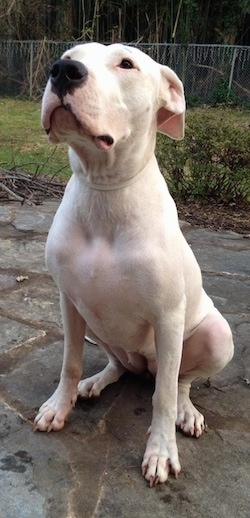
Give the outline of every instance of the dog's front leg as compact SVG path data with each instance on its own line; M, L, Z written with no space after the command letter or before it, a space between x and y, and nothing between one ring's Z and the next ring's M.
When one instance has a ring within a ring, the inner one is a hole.
M61 293L60 296L61 307L64 329L64 352L63 363L59 385L54 393L40 408L34 422L34 429L48 432L52 430L56 431L62 429L69 414L77 399L77 388L82 372L82 361L83 347L86 327L85 322L78 312L76 308L65 294Z
M152 422L149 432L149 436L142 464L142 473L149 482L151 487L159 482L161 483L166 481L171 470L177 479L181 468L178 458L178 453L176 441L175 425L177 414L177 405L178 377L180 366L182 351L184 324L184 312L183 308L184 302L174 312L166 314L158 321L155 327L155 337L157 352L157 369L155 391L153 397L153 413Z

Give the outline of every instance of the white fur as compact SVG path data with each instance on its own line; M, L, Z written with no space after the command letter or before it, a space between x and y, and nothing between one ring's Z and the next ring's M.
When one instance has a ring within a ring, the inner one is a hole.
M70 145L69 154L73 173L53 222L46 245L46 263L60 289L65 339L64 357L60 383L54 394L40 409L35 421L35 429L46 431L61 429L78 395L85 397L98 396L106 385L117 380L127 369L138 374L147 369L156 375L152 421L142 465L142 472L151 485L166 481L170 470L177 477L180 471L175 433L176 423L186 434L199 437L204 429L204 418L194 407L189 398L190 383L196 378L209 376L223 368L233 355L232 335L228 325L203 289L200 269L192 252L179 229L176 207L158 167L154 152L157 129L175 139L183 138L185 103L182 84L174 72L167 67L158 64L137 49L116 44L108 46L93 43L76 46L62 56L84 63L89 71L86 82L61 98L53 91L49 79L43 99L42 120L52 142L66 142ZM82 370L82 352L85 333L106 351L109 363L102 372L86 380L80 381ZM133 68L125 69L120 66L123 59L132 60ZM112 136L113 144L107 145L99 137L105 135Z

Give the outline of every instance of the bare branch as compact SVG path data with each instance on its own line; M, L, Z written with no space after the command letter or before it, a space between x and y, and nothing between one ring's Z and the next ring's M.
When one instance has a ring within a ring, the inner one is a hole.
M1 178L0 187L0 201L9 201L10 199L14 199L22 203L35 204L40 204L46 198L62 199L65 187L65 182L59 180L55 182L54 178L56 174L60 174L61 172L57 171L53 177L46 177L40 176L37 172L33 174L18 171L18 169L15 165L11 170L4 169L0 169L0 180ZM30 165L26 163L26 167ZM43 163L40 167L44 167Z

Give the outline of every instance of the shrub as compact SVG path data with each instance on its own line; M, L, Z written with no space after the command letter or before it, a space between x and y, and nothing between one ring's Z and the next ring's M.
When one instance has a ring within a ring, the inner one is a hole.
M250 201L250 171L249 128L246 123L235 116L233 111L226 108L215 109L207 108L187 112L186 134L184 140L180 142L170 140L162 135L158 136L156 152L159 163L173 196L183 200L194 198L202 199L207 201L212 199L224 203L240 203Z
M234 87L229 90L228 89L228 78L224 76L223 76L218 83L214 90L212 94L211 102L213 106L215 106L219 104L239 105L240 103L234 90Z

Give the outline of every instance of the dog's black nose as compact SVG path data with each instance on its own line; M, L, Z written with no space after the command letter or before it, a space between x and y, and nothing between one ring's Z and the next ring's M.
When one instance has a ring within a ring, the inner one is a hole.
M75 88L83 84L87 80L88 71L84 64L78 61L74 60L64 59L60 59L54 63L51 69L50 76L52 88L58 95L62 96L68 93L72 93Z

